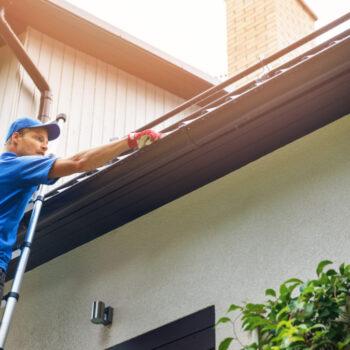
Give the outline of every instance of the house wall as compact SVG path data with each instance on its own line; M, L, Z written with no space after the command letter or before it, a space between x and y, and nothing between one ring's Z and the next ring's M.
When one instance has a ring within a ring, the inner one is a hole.
M240 303L246 300L259 302L263 300L264 290L269 287L275 288L287 278L294 277L306 279L315 277L315 268L320 259L331 259L338 265L342 262L349 262L350 170L350 120L347 116L212 183L205 186L33 270L25 275L22 294L14 318L7 349L67 350L86 349L104 349L213 304L216 308L217 317L221 317L231 303ZM116 308L114 322L110 327L94 325L89 321L91 304L97 298ZM218 340L230 334L230 327L218 328Z
M15 107L16 102L16 98L19 90L18 75L19 64L9 48L6 46L2 46L0 49L0 140L3 140L6 134L6 126L11 122L11 116Z
M61 43L33 29L29 28L23 39L24 46L32 59L51 86L53 94L53 101L51 111L52 119L59 113L67 113L68 121L58 142L56 153L60 156L71 155L79 151L106 143L113 137L121 137L155 119L181 104L184 100L160 88L90 56ZM10 122L19 117L24 116L36 117L39 109L40 94L28 75L7 47L1 47L0 52L0 139L4 138ZM183 112L177 117L177 121L185 116ZM64 180L60 180L55 186L59 186ZM161 127L165 127L169 123L163 123ZM71 178L65 178L65 182Z
M229 76L233 76L257 63L305 36L314 30L314 24L315 20L301 3L299 0L267 0L263 1L257 0L226 0L227 36L228 66ZM235 84L238 87L259 77L266 73L266 69L272 69L305 52L312 47L313 43L309 43L301 48L294 50L266 67L258 70L245 77Z

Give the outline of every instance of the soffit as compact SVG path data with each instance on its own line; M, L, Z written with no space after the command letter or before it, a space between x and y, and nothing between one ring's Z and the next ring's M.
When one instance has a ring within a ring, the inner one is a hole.
M28 25L45 34L70 46L95 57L162 88L176 95L187 99L207 89L217 82L215 79L176 59L116 28L73 6L61 0L24 0L18 1L0 0L0 5L5 5L6 17L11 24L16 23L15 28L16 32L20 31Z

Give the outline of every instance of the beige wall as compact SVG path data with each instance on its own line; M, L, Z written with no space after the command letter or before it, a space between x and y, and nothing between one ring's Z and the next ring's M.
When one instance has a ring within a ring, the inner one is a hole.
M330 259L338 263L349 262L350 172L350 120L348 116L324 128L248 165L243 168L191 193L91 242L45 264L26 274L20 301L16 311L7 349L66 350L93 350L106 348L160 326L215 303L218 317L222 315L230 303L239 303L245 300L262 301L265 288L276 287L288 277L313 278L316 264L322 259ZM115 318L110 329L89 322L91 302L98 298L115 307ZM229 334L228 330L218 329L218 341Z
M242 71L268 57L291 44L314 30L314 19L302 6L299 0L226 0L227 32L228 64L230 77ZM271 63L268 68L258 70L242 80L236 86L241 85L259 77L266 72L267 69L271 69L300 54L312 46L309 44L302 48L296 50L274 63Z
M276 2L277 12L277 25L278 47L283 48L287 46L306 35L310 33L314 30L314 19L310 17L309 13L305 11L299 1L295 0L285 0Z
M2 146L3 140L6 134L6 128L10 121L15 109L18 98L19 87L20 88L18 75L19 65L17 61L13 55L11 51L7 46L2 46L4 47L0 47L0 140Z

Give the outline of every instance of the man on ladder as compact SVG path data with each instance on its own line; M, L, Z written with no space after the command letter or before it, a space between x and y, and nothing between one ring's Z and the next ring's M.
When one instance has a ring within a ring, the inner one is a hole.
M25 209L32 196L40 184L54 184L58 178L95 169L105 164L129 149L138 149L150 144L159 139L162 135L152 130L145 130L141 132L130 133L127 137L107 144L78 153L68 158L58 159L53 156L45 156L48 146L48 142L57 138L60 133L59 125L55 122L42 124L39 120L28 118L20 118L12 123L7 133L4 153L0 154L0 302L2 298L7 268L11 258L13 246L16 242L19 224L24 215Z

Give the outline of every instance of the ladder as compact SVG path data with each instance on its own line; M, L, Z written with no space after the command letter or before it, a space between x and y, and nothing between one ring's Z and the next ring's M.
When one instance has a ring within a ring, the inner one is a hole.
M40 185L33 197L34 206L33 207L31 216L23 244L22 243L21 253L16 270L11 289L9 293L4 298L6 302L5 310L1 321L0 330L0 350L4 350L5 343L6 341L14 311L20 295L19 294L24 275L31 250L32 243L34 238L36 228L39 217L44 201L46 185ZM58 123L66 121L66 117L64 114L60 114L55 118Z

